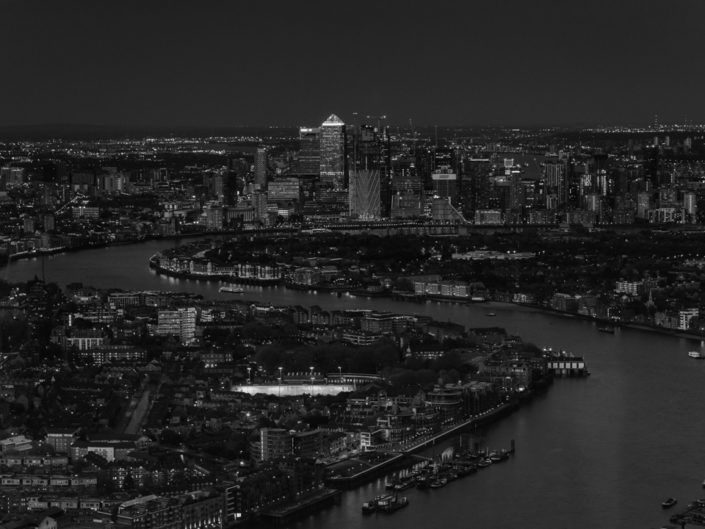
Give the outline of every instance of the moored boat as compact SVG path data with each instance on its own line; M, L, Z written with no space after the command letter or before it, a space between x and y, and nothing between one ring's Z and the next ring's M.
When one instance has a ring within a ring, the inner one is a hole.
M501 462L507 460L509 456L507 452L503 450L499 452L491 452L488 457L491 461L492 463Z
M429 486L432 488L441 488L445 486L448 482L449 481L445 478L437 478L432 481Z
M705 356L699 351L689 351L687 355L691 358L697 359L701 359L705 358Z
M375 498L369 501L362 504L362 514L371 514L378 511L380 501L389 496L376 496Z
M673 507L677 502L678 501L674 498L671 497L662 502L662 507L663 509L667 509Z
M394 512L402 508L407 506L409 502L407 497L399 497L395 495L391 496L385 496L377 502L377 509L379 512L390 513Z
M419 489L427 489L430 485L430 478L429 478L425 476L422 476L418 478L417 479L416 487Z
M415 486L416 482L415 483L415 479L405 479L394 485L394 490L398 491L402 491Z
M244 293L244 289L240 287L232 286L222 286L219 288L219 292L224 293L228 293L237 294Z

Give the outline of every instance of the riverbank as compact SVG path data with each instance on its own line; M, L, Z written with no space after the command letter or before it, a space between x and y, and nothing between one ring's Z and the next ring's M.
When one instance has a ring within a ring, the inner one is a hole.
M228 230L226 231L209 231L194 233L188 233L169 235L156 235L130 240L92 243L74 247L65 246L53 248L31 250L0 256L0 265L12 262L35 259L39 257L60 254L78 253L91 250L133 245L139 245L150 242L202 238L224 236L233 236L247 233L237 230Z
M705 423L692 419L705 411L702 391L705 363L687 358L694 342L667 334L619 330L614 335L596 331L594 324L574 317L555 318L558 313L505 302L485 304L434 302L410 304L388 299L315 294L274 287L246 287L242 296L219 293L217 283L172 279L157 275L145 262L150 255L174 246L170 241L153 241L147 244L125 245L95 251L55 256L46 260L47 280L63 285L78 282L104 289L190 291L216 301L248 299L259 306L320 306L324 310L362 309L398 313L414 313L471 327L499 326L531 343L559 347L588 358L591 378L556 380L548 393L491 425L472 434L483 446L506 447L515 439L518 453L509 463L437 492L411 490L412 507L383 520L387 529L408 529L411 518L418 527L442 526L455 529L463 518L483 527L533 527L586 529L623 526L656 527L669 522L659 503L668 496L680 498L697 497L705 466L705 454L698 446L705 433ZM344 493L340 506L322 509L315 515L296 521L297 529L321 529L331 527L363 529L378 522L373 518L362 518L359 505L383 491L383 480L374 480ZM25 282L42 273L40 258L13 263L3 269L4 279L14 283ZM527 487L527 479L538 476L534 486ZM431 447L409 457L430 454ZM659 432L678 432L664 438ZM585 499L576 505L576 493ZM623 501L625 491L629 491L629 501ZM454 442L452 437L437 447Z
M268 278L249 276L250 277L235 276L230 274L198 273L171 270L159 265L155 255L149 259L149 267L159 275L181 279L212 282L222 282L236 284L266 286L281 286L284 281L280 278Z
M684 330L676 329L671 329L644 324L629 322L616 321L577 313L571 313L557 310L539 305L532 304L497 301L493 301L494 304L502 304L511 307L524 307L540 313L557 316L564 318L575 319L593 322L600 326L610 326L616 329L628 329L651 332L699 341L705 340L705 334L697 333L692 333Z
M466 429L487 425L519 409L521 403L517 400L512 400L480 413L471 417L450 425L440 432L426 436L421 439L402 444L394 455L383 461L352 475L346 476L332 476L325 481L328 486L344 489L349 489L358 486L396 469L408 466L410 459L415 453L446 439ZM337 462L328 467L333 468L341 462Z
M413 293L393 290L379 290L369 291L344 287L334 287L293 284L282 278L246 278L223 274L215 274L193 273L185 271L175 271L160 267L153 255L148 261L149 267L162 276L209 282L225 282L248 285L275 286L294 291L301 291L315 294L320 292L366 298L384 298L407 303L423 304L429 302L440 302L450 304L472 305L485 304L496 304L527 308L534 311L565 318L585 320L594 322L599 326L603 325L618 328L638 330L651 332L699 341L705 340L705 334L690 332L679 329L671 329L638 323L618 321L576 313L561 311L537 304L533 304L503 301L483 298L467 298L436 295L428 295L418 296Z
M324 488L308 495L297 499L296 501L274 508L268 510L261 515L261 519L269 524L273 524L277 526L285 525L293 520L307 515L333 504L339 503L342 491L335 489Z

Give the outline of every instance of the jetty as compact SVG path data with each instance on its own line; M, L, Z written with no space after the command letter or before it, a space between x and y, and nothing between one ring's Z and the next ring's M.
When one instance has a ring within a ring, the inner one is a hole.
M392 470L409 466L409 462L416 458L415 452L419 451L458 433L467 428L489 423L514 411L520 404L516 401L510 401L498 405L483 412L449 425L442 431L390 447L387 457L353 473L347 473L342 466L346 461L339 462L329 465L329 470L334 474L325 481L328 486L344 489L349 489L376 478Z
M271 523L276 526L287 524L292 520L315 512L322 508L339 502L342 493L340 490L325 488L311 494L281 506L270 509L262 513L262 519Z

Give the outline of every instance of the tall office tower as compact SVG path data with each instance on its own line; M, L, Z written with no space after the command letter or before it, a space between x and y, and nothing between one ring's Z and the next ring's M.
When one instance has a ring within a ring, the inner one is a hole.
M361 169L352 172L350 176L349 189L349 211L351 216L366 220L376 219L380 217L381 212L380 207L380 174L378 170Z
M458 197L457 174L451 172L451 168L447 166L442 166L435 171L431 176L433 185L434 194L440 197L449 199L450 203L455 206L458 202Z
M345 163L346 159L345 152L346 139L344 122L337 115L333 114L321 124L320 141L320 181L323 186L337 190L341 190L345 188Z
M423 190L423 186L420 180L413 163L404 165L402 164L395 165L391 179L391 190L392 194L400 193L403 194L412 194L419 196Z
M433 153L427 148L419 146L416 150L415 157L415 168L424 189L431 189L432 185L430 180L430 176L433 170Z
M520 213L525 204L525 197L524 192L525 190L522 184L522 177L520 171L512 171L508 178L509 186L509 209L516 213Z
M164 167L152 170L152 181L153 187L157 187L169 184L169 172L167 168Z
M390 207L389 216L393 218L415 217L421 214L420 208L423 191L423 186L415 167L415 159L410 155L400 155L395 159L390 180ZM385 216L384 211L381 215Z
M320 128L315 128L301 127L299 130L299 137L300 147L298 159L298 165L294 173L301 175L320 175Z
M397 193L392 195L390 216L393 218L415 218L420 216L423 212L423 201L420 194L407 194Z
M391 162L391 141L388 127L382 127L378 125L362 124L363 125L350 127L348 135L348 171L360 170L379 171L380 193L380 208L381 216L385 217L389 216L392 195L391 186L392 171Z
M544 197L545 195L542 181L524 177L521 182L523 190L524 207L528 209L543 209L544 205Z
M489 158L474 158L470 156L463 161L462 184L460 187L462 193L461 210L466 218L474 218L476 210L484 210L489 208L490 182L490 177L492 173L492 165Z
M544 181L547 192L556 195L560 206L566 202L566 174L565 165L557 160L546 163L544 170Z
M264 189L266 187L267 179L267 166L268 158L267 151L265 147L258 147L256 152L255 159L255 178L254 182L260 189Z
M454 171L456 171L456 155L455 150L450 148L444 147L436 147L433 153L433 165L434 169L438 169L445 166L450 167Z
M683 194L683 207L687 216L688 216L688 221L692 223L697 223L697 196L693 191L688 191Z
M224 194L224 184L225 178L224 173L225 172L221 171L214 174L211 181L212 191L215 196L221 201Z
M390 137L388 127L379 127L363 123L355 133L354 146L354 168L362 168L375 169L390 166Z
M267 192L263 191L255 191L252 195L252 205L254 212L255 219L260 221L266 224L268 220L267 206L268 196Z

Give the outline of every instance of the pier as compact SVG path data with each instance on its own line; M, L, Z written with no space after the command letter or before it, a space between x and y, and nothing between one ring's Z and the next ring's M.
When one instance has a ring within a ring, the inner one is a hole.
M346 475L335 475L325 480L329 486L341 488L351 488L373 479L391 470L407 466L412 457L420 457L413 454L418 451L433 445L467 428L488 423L512 412L519 407L519 402L511 401L502 404L466 419L457 422L446 427L443 431L433 434L398 445L389 447L389 453L393 455L354 474ZM332 469L337 465L341 465L343 461L328 466Z
M262 513L263 520L270 521L276 526L283 525L298 517L304 516L316 511L325 506L331 505L340 501L341 491L339 490L325 488L312 494L280 507L274 508Z
M560 353L560 354L547 358L547 368L555 377L582 377L590 375L583 357L569 355L565 353Z

